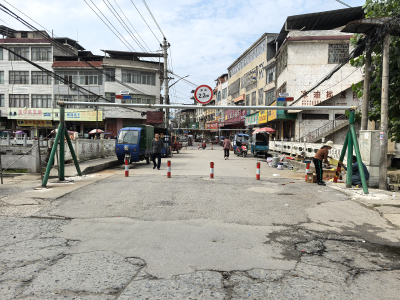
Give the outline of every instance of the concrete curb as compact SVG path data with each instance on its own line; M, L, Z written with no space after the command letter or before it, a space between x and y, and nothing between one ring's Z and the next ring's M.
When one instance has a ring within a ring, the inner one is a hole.
M89 166L82 170L82 175L86 175L92 173L98 172L103 170L109 168L119 165L123 164L123 162L118 160L114 160L116 161L112 161L99 164L93 166Z

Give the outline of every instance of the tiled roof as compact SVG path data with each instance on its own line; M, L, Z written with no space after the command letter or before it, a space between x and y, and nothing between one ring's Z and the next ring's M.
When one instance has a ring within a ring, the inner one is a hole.
M102 61L92 61L88 62L80 61L54 61L52 67L55 68L91 68L91 66L98 67L102 67ZM90 66L89 64L90 62Z
M0 39L0 43L5 43L3 44L11 43L9 44L14 43L22 44L27 43L45 43L50 44L50 41L49 41L45 39L40 39L22 38L8 38L6 39Z

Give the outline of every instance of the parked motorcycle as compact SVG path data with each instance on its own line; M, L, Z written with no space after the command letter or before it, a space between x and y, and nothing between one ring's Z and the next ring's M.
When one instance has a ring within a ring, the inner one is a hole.
M237 155L240 156L246 157L247 155L248 150L247 145L246 143L242 143L241 145L236 148L237 152Z
M206 147L206 142L204 141L203 140L202 145L203 151Z

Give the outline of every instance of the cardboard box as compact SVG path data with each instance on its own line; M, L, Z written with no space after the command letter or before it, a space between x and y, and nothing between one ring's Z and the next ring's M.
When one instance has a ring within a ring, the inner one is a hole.
M333 171L329 169L330 170L325 170L324 168L323 173L323 178L324 180L328 180L333 179L336 175L336 170L333 170Z
M307 182L310 183L316 183L317 181L317 175L315 174L307 174Z

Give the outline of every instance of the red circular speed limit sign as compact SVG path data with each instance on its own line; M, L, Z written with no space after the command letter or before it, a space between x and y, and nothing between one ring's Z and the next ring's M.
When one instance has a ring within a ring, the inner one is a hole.
M200 85L195 91L194 95L197 102L201 104L207 104L211 101L213 96L213 92L212 88L206 85Z

